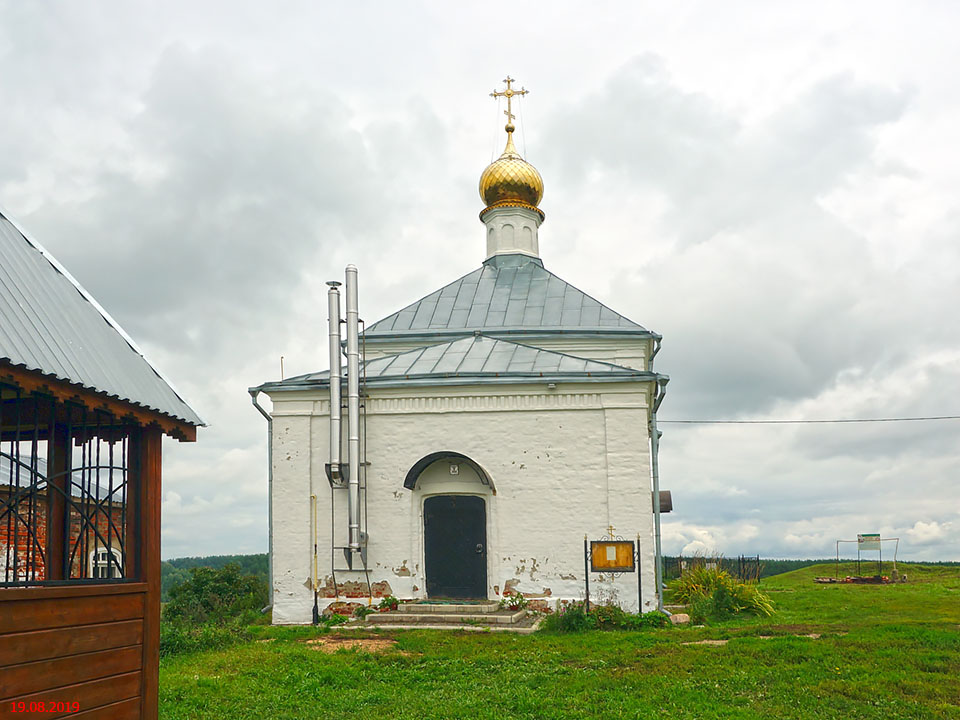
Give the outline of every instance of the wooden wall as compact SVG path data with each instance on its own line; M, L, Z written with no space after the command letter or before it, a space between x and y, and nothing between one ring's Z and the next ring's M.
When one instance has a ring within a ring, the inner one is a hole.
M135 582L81 584L20 588L0 588L0 718L58 718L156 720L158 711L160 572L161 429L151 427L137 430L131 435L130 458L130 507L134 509L139 536L129 575ZM79 703L79 712L15 712L13 702L34 703Z
M67 716L89 720L96 718L140 718L145 608L147 583L4 589L0 591L0 718L55 718ZM13 712L13 701L23 701L29 709L31 703L79 702L79 712Z

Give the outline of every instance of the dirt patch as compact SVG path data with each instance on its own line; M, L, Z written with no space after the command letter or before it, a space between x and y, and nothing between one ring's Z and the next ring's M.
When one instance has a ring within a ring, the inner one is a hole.
M746 639L753 638L768 640L772 639L792 637L802 637L812 639L819 639L822 637L821 633L811 632L813 633L797 633L770 635L744 635L739 637ZM689 646L693 645L722 646L728 643L729 639L706 639L704 640L683 642L682 645Z
M763 639L770 639L788 637L804 637L814 639L819 639L822 635L819 633L809 633L805 634L777 635L760 635L754 636Z
M688 646L693 645L721 646L726 645L729 641L726 639L713 640L709 639L703 639L705 640L685 642L681 644Z
M768 626L768 629L776 633L789 634L802 634L811 632L813 628L809 625L801 624L783 624L781 625L776 625Z
M395 648L397 641L389 638L361 638L331 636L327 637L320 637L305 641L312 649L328 653L333 653L340 649L353 649L370 653L383 653ZM402 651L397 651L401 654L408 654Z

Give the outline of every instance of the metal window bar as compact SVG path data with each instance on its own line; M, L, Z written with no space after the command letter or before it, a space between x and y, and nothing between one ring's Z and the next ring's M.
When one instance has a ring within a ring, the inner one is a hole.
M133 542L138 542L138 524L128 525L129 439L132 429L107 412L72 403L62 403L44 393L28 393L16 384L0 382L0 495L0 587L122 581L136 577ZM59 530L62 543L55 548L50 533ZM56 437L65 438L66 454L60 458L63 441L54 442ZM62 501L62 516L55 511L56 501Z
M69 499L68 503L77 514L77 537L71 548L69 563L71 578L78 579L99 576L99 562L94 559L103 547L107 552L108 577L99 579L124 578L125 551L127 467L114 465L113 445L118 441L122 447L121 453L125 461L127 456L127 437L124 433L118 440L111 429L105 428L103 421L105 413L95 412L95 422L90 421L88 412L82 408L80 460L80 483L72 481L72 485L79 488L80 502ZM108 487L105 495L99 481L104 470L108 476ZM104 442L108 445L109 460L106 465L101 461ZM113 474L116 470L121 473L120 485L114 485ZM121 561L112 551L115 544L120 551ZM121 491L121 504L116 502L115 493ZM73 478L78 470L74 469Z

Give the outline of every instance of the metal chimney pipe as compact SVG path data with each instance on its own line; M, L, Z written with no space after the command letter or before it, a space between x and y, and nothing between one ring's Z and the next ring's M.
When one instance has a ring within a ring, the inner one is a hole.
M359 550L361 546L359 517L360 509L359 481L360 459L359 384L359 327L358 304L358 270L352 263L345 268L347 357L348 454L349 474L348 489L349 545L350 550Z
M653 502L655 526L655 577L658 608L660 612L664 612L663 593L663 561L661 543L661 517L659 475L659 443L661 435L657 425L657 412L664 398L669 377L662 375L658 375L654 400L649 424L650 432L653 490Z
M330 386L329 390L330 400L330 480L337 483L341 478L341 385L342 373L341 364L340 301L339 282L330 280L328 294L329 351L330 373Z

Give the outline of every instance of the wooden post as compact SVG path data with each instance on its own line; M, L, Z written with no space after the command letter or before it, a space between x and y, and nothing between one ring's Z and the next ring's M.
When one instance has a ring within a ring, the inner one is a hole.
M136 479L138 486L140 543L138 551L140 579L148 584L145 599L143 627L143 652L141 698L141 717L145 720L156 720L158 716L160 593L161 467L161 450L162 432L159 427L147 426L132 436L131 456L136 460L138 473Z
M67 530L66 500L70 491L70 479L67 471L69 466L70 440L65 426L54 423L49 441L50 462L48 466L47 491L47 539L45 551L45 580L62 580L69 578L70 572L67 566L69 537Z

